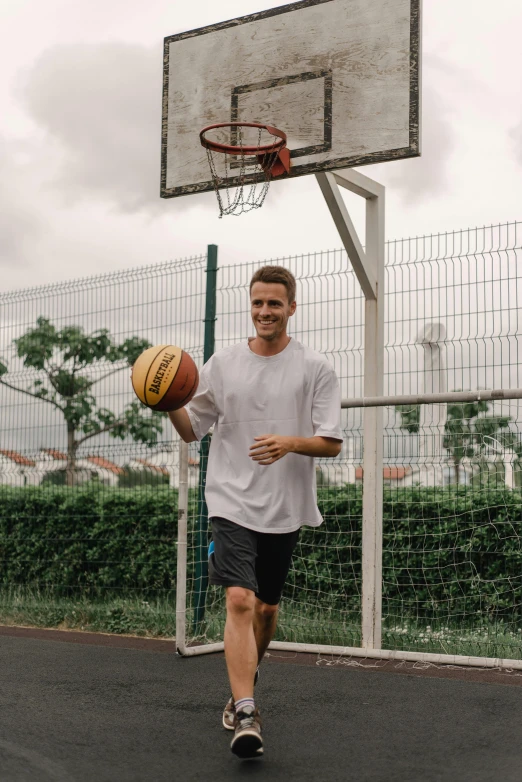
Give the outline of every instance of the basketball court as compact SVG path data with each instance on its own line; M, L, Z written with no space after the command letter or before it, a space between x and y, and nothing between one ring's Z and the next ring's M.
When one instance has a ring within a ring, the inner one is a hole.
M261 208L276 189L281 207L278 218L284 222L285 181L304 176L315 177L364 296L364 399L343 400L343 407L363 407L364 447L359 646L284 639L271 645L256 692L266 741L265 758L242 764L229 751L230 735L221 728L221 711L229 693L222 643L223 607L206 595L206 527L188 523L188 449L183 443L180 450L176 641L0 627L1 691L0 776L8 782L50 782L210 780L236 779L383 782L513 782L520 779L521 661L386 649L382 634L383 405L425 404L429 396L384 398L385 188L353 168L420 156L421 152L421 0L305 0L169 36L164 39L161 174L161 197L173 202L206 192L216 194L216 211L235 228L231 218ZM181 359L181 355L158 356L152 376L144 375L142 402ZM344 188L365 201L365 236L359 235L342 194ZM520 399L518 391L484 392L482 398ZM450 394L430 394L431 403L447 402ZM194 560L199 568L197 576L187 575Z
M365 782L497 782L515 782L520 779L521 676L504 671L471 671L364 661L343 664L313 655L278 654L267 657L258 688L260 708L267 714L265 732L267 746L264 760L240 763L228 750L230 735L221 728L221 709L228 690L224 661L220 654L185 660L174 653L173 642L72 633L1 628L0 637L1 702L3 716L0 743L1 778L14 782L87 782L108 780L170 782L175 779L224 781L229 779L290 780L344 782L353 778Z

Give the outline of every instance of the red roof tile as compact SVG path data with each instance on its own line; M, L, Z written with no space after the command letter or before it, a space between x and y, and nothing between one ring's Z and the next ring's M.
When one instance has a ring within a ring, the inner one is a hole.
M407 475L411 473L411 467L388 467L384 466L383 469L383 480L400 480L404 479ZM363 477L363 468L359 466L360 467L356 467L355 474L355 478L360 481Z
M99 467L110 471L117 475L125 473L122 468L108 460L102 457L88 456L86 460Z
M58 460L67 460L67 455L64 453L58 450L54 449L43 449L42 447L41 452L45 453L53 458L53 459Z
M15 451L9 450L0 449L0 453L18 465L23 466L29 466L34 467L36 463L32 460L27 458Z
M160 466L155 465L151 463L144 459L135 459L136 462L141 464L149 469L168 476L169 474L168 470Z

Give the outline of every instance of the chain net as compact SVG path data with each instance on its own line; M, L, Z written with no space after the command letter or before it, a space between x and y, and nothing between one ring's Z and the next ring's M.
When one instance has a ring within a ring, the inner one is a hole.
M270 186L272 169L278 158L278 149L259 155L244 152L245 147L257 146L262 151L263 146L274 145L274 137L263 128L246 128L240 127L220 129L219 133L222 137L227 133L229 140L218 139L222 143L232 144L240 149L239 155L213 151L207 147L206 151L221 218L225 215L239 215L261 207L265 200Z

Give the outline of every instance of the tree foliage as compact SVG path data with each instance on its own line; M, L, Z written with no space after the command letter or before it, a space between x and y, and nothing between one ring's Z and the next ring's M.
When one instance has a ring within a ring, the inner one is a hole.
M79 446L90 438L106 433L113 438L122 440L129 436L135 441L150 445L156 443L162 428L162 414L151 412L138 401L128 404L122 412L114 412L96 404L95 386L110 376L131 367L142 352L150 346L149 342L135 335L119 344L112 339L107 329L101 329L87 335L80 326L69 326L59 329L44 317L38 317L35 326L14 341L17 355L22 359L25 367L35 370L39 375L26 388L9 383L8 366L0 361L0 384L26 395L39 399L51 405L60 412L66 422L68 437L68 471L74 471L76 453Z
M490 406L485 400L473 402L451 403L447 405L447 418L444 431L443 446L448 452L455 469L457 484L463 459L473 460L480 464L485 464L485 454L490 446L490 440L495 439L502 448L512 449L522 459L522 441L510 428L511 417L489 414ZM420 404L409 407L395 406L400 418L400 426L411 434L420 433Z

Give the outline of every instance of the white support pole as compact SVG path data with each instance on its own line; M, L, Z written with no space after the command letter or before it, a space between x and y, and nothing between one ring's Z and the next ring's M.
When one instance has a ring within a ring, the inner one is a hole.
M377 407L364 409L363 439L363 524L362 547L362 647L368 649L381 649L382 603L382 547L383 503L383 408ZM365 308L364 393L369 396L382 396L384 389L384 298L385 210L383 194L369 198L366 203L366 254L369 265L375 270L377 296L373 299L366 299Z
M323 173L315 175L366 299L365 310L364 395L368 397L380 397L383 393L384 353L384 280L385 222L384 187L358 172L346 170L333 173ZM366 649L379 649L381 645L382 599L382 531L383 477L383 415L381 407L364 409L363 510L362 566L362 647ZM366 250L362 246L339 190L339 185L366 199Z
M181 655L186 655L187 651L186 642L186 605L187 583L187 526L188 504L188 445L180 438L179 457L178 518L177 561L176 622L176 650Z
M375 298L376 294L375 284L376 284L374 269L370 268L363 248L338 187L338 177L331 173L323 173L315 175L347 253L353 267L366 299Z
M406 395L397 395L353 398L341 400L341 409L372 407L399 406L403 405L407 406L431 404L456 403L483 401L497 401L517 399L522 399L522 389L513 389L480 390L460 392L430 393Z

